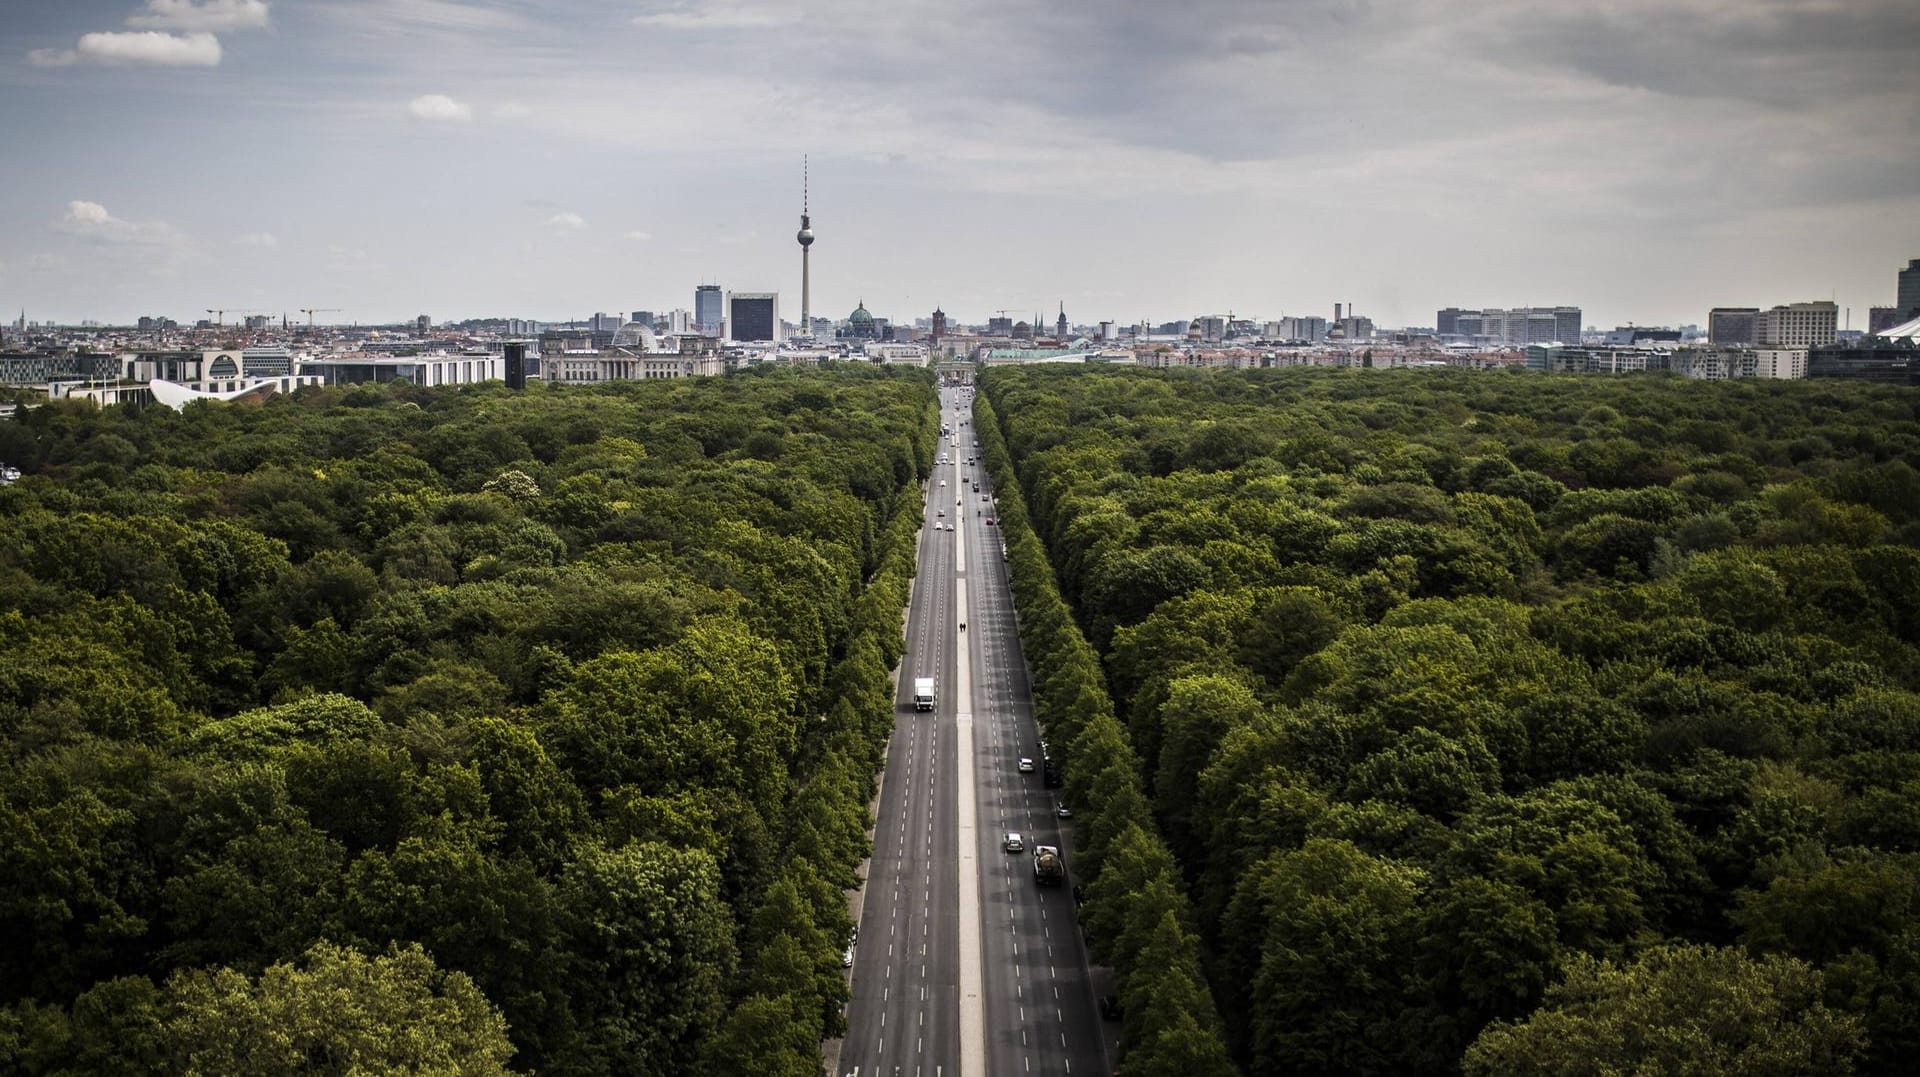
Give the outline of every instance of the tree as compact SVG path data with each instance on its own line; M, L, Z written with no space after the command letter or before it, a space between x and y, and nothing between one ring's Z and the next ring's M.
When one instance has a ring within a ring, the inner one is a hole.
M182 972L169 981L164 994L169 1017L165 1035L171 1054L184 1072L214 1074L349 1074L372 1073L481 1075L505 1074L512 1052L504 1019L464 974L441 972L420 946L395 947L377 958L322 942L310 947L300 964L276 963L255 980L229 969Z
M1822 976L1802 961L1776 956L1754 959L1733 948L1661 945L1623 966L1580 954L1568 966L1565 981L1548 989L1543 1007L1519 1024L1498 1023L1482 1033L1465 1055L1464 1068L1469 1077L1543 1074L1806 1075L1851 1073L1866 1043L1857 1018L1828 1009L1821 1000Z
M652 843L634 843L618 849L587 845L565 872L559 887L560 921L568 959L567 978L572 985L575 1032L549 1068L558 1074L634 1074L640 1077L665 1077L686 1072L695 1065L700 1044L717 1030L725 1013L725 991L736 965L732 918L719 898L719 872L709 856Z

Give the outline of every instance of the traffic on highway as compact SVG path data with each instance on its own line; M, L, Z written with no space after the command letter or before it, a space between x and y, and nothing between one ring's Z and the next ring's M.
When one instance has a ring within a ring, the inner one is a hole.
M858 911L857 942L850 943L851 999L835 1071L847 1077L982 1077L1005 1074L1099 1075L1111 1072L1113 1026L1102 1022L1075 911L1070 809L1058 799L1058 778L1032 715L1031 691L993 512L993 492L971 435L971 388L953 385L942 389L943 436L927 499L892 738L876 814L874 849Z

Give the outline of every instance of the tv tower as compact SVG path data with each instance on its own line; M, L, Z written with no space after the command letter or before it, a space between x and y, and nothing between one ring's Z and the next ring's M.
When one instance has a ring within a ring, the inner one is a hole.
M801 335L808 337L812 335L810 315L810 281L809 250L815 238L810 223L808 199L809 195L809 178L807 157L803 154L803 211L801 217L801 225L796 238L802 249Z

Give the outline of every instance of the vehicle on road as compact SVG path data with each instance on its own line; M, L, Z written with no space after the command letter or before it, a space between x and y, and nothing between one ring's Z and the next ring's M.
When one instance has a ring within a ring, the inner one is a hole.
M1066 819L1071 818L1073 814L1070 806L1063 802L1057 805L1055 813L1058 818Z
M916 677L914 681L914 706L917 711L931 711L935 709L935 679L931 677Z
M985 518L985 524L988 526L994 526L996 523L996 518Z
M945 517L944 509L941 509L936 512L937 517L941 518Z
M1032 759L1028 757L1019 757L1017 765L1018 771L1022 773L1031 773L1034 769L1034 763Z
M948 485L947 480L942 479L939 484L941 487L945 487Z
M1003 839L1003 850L1009 853L1016 853L1025 850L1022 835L1017 832L1007 832Z
M1039 845L1034 848L1033 859L1033 870L1036 884L1044 886L1058 886L1064 881L1066 874L1065 862L1056 846Z

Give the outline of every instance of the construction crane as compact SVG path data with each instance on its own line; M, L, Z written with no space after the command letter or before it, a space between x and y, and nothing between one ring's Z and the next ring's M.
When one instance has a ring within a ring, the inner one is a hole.
M340 312L341 308L298 308L308 316L308 328L314 327L314 315L317 313L336 313Z
M216 314L216 328L223 327L224 314L233 313L241 315L255 314L267 312L254 309L226 308L208 308L203 312Z

